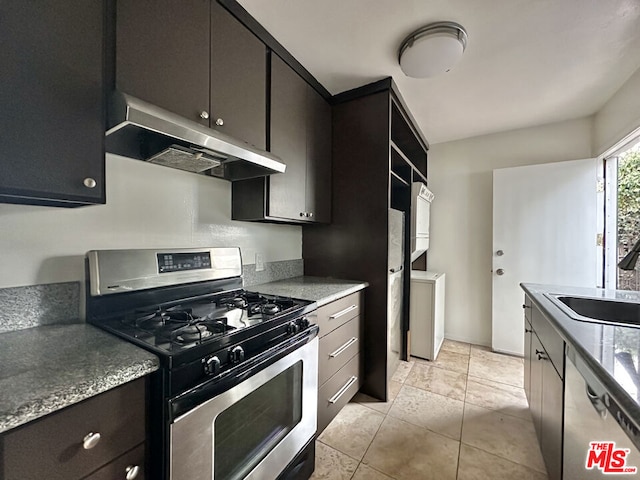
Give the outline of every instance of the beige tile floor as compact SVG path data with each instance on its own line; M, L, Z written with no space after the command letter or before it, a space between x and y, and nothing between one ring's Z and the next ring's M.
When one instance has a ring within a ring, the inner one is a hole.
M493 353L487 348L446 340L436 361L432 362L416 358L402 363L392 378L390 386L390 402L380 402L359 392L319 437L316 443L316 470L311 479L342 480L546 480L547 477L523 389L523 359Z

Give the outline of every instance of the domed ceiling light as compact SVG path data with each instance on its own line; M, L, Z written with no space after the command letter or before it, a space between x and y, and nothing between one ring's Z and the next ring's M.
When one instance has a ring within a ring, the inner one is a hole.
M466 47L468 38L467 33L461 25L453 22L436 22L423 27L409 35L402 43L399 52L399 62L402 70L407 76L417 78L427 78L447 72L459 61Z

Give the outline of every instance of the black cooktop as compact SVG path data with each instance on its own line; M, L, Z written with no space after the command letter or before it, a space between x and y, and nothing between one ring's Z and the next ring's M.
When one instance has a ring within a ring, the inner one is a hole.
M271 326L269 325L304 313L305 308L313 302L238 290L231 292L227 292L205 298L198 298L166 305L155 305L138 308L100 320L100 326L110 331L163 355L178 355L182 352L210 344L212 349L228 343L234 338L257 334Z

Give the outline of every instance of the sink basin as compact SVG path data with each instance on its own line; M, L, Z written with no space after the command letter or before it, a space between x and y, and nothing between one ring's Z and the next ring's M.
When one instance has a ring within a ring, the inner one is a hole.
M570 316L575 319L585 321L591 321L640 327L640 304L630 302L588 297L548 294L547 297Z

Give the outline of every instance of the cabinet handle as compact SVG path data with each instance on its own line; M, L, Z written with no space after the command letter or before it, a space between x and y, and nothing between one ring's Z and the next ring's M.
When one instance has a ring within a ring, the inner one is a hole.
M342 386L340 390L337 391L335 395L327 401L331 404L335 404L346 391L357 381L358 377L356 376L352 376L343 387Z
M311 212L310 212L306 215L311 218L312 216L313 218L313 213Z
M205 119L205 120L209 119L209 113L206 111L202 111L200 114L200 118Z
M300 212L300 217L306 217L306 212Z
M522 306L523 309L531 308L531 306L524 304Z
M94 448L99 442L101 438L101 437L100 433L98 433L90 432L90 433L86 435L83 439L83 448L87 450Z
M356 342L357 342L358 338L357 337L353 337L344 344L333 352L329 354L329 358L334 358L341 354L343 352Z
M536 353L538 360L548 360L548 357L544 351L540 351L536 349L535 353Z
M218 126L223 126L224 124L224 120L222 118L218 118L217 120L216 118L215 124Z
M525 333L532 333L533 331L533 330L525 328Z
M329 316L330 321L331 320L336 319L348 313L357 308L357 305L352 305L334 314Z
M126 480L131 480L136 479L138 475L140 470L140 467L136 465L130 465L125 468L126 475Z
M88 188L95 188L97 184L96 180L92 178L88 177L83 180L83 182L84 186Z

